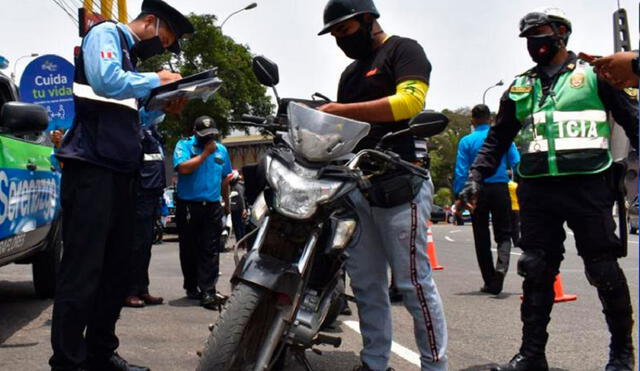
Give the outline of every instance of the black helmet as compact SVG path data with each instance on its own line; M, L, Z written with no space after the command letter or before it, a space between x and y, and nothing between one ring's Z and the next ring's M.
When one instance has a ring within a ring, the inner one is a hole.
M324 25L322 30L317 35L321 35L328 33L331 27L339 23L362 14L368 13L374 15L377 19L380 15L372 0L329 0L324 10Z
M520 21L520 37L525 37L524 35L530 30L536 27L548 24L554 27L554 32L557 32L554 25L564 25L568 29L567 38L572 30L571 22L563 11L559 8L547 7L542 8L539 8L526 14Z

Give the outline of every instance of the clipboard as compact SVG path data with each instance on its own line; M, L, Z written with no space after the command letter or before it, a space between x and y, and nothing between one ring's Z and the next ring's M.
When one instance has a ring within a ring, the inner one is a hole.
M186 98L187 100L200 99L206 101L222 86L222 81L216 75L217 68L206 71L189 76L169 84L164 85L153 89L144 103L144 107L149 111L156 110L162 110L169 101Z

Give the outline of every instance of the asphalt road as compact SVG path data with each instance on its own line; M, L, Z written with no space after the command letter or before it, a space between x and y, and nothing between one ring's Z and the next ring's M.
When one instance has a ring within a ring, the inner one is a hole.
M475 258L470 225L460 227L440 224L433 227L439 263L446 269L434 273L445 307L449 332L450 370L485 370L496 362L505 362L517 352L520 338L519 309L522 279L515 274L515 263L520 252L517 248L512 253L512 268L506 279L504 292L498 296L479 294L481 281ZM152 370L194 370L197 363L197 352L208 334L207 324L215 321L218 313L201 308L184 297L176 240L170 238L162 244L154 246L151 271L151 293L164 296L166 304L142 309L124 308L117 332L121 338L120 354L132 362L150 366ZM582 262L576 254L573 240L568 232L567 253L561 269L566 293L578 295L578 301L555 305L552 315L547 356L553 370L602 370L608 355L608 335L597 295L584 276ZM51 354L49 339L50 332L51 302L36 299L32 288L30 266L12 265L0 268L0 370L47 370L47 361ZM309 358L316 371L350 370L357 363L361 340L357 330L357 315L342 318L340 335L344 344L338 349L324 347L322 356L310 353ZM394 309L394 351L390 365L399 371L420 369L416 364L417 350L413 339L412 320L403 307L397 305ZM638 236L632 236L629 247L629 256L620 262L629 280L637 323L638 283ZM224 254L219 289L228 294L228 278L233 268L232 254ZM288 370L303 370L297 364L291 364Z

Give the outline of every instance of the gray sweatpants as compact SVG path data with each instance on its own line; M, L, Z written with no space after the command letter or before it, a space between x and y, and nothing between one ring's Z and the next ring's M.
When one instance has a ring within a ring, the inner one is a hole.
M420 351L422 370L447 370L447 331L442 302L431 274L432 270L426 253L427 231L426 223L429 219L432 202L433 185L430 181L424 183L419 193L412 202L391 208L371 207L358 189L349 195L354 202L359 220L359 226L355 237L348 249L347 271L351 279L351 285L357 303L364 348L361 353L361 360L373 370L378 371L386 370L389 361L392 339L391 306L388 294L388 283L387 268L391 266L396 286L403 296L405 306L413 317L416 343Z

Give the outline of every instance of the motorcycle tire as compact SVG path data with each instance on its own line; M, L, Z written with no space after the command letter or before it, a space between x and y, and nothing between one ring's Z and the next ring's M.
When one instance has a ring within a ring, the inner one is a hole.
M263 288L250 285L244 282L239 282L234 289L209 336L198 365L197 371L243 371L247 369L253 369L251 357L258 354L273 320L277 315L275 294Z

